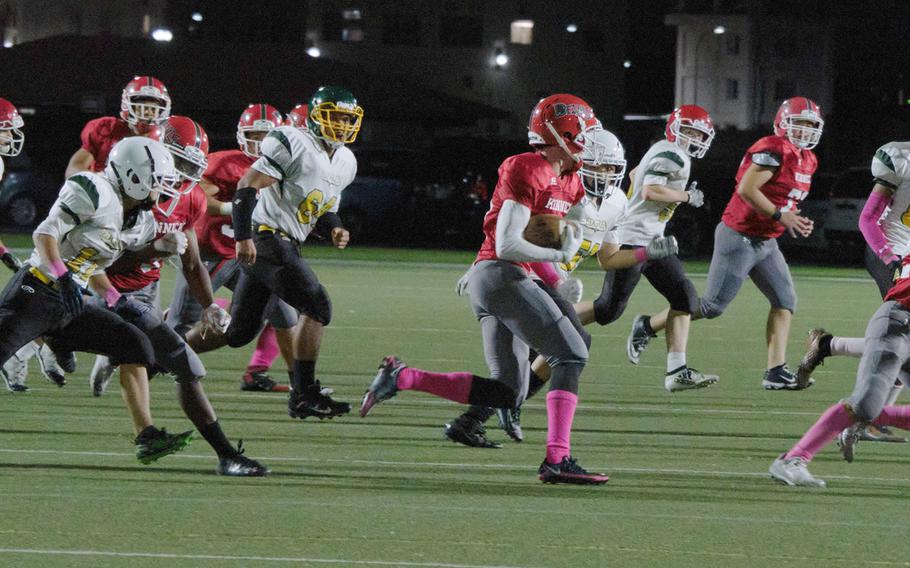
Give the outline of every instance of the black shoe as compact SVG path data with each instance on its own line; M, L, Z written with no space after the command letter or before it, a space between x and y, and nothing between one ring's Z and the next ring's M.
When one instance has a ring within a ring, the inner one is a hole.
M292 390L289 399L289 417L294 418L304 419L310 416L314 416L320 419L331 418L349 413L351 409L350 403L334 401L329 394L325 394L318 380L312 385L310 385L300 394Z
M485 448L492 448L497 449L503 446L488 439L485 435L485 428L482 423L469 416L461 415L455 420L445 425L444 436L450 440L470 447Z
M814 379L809 378L805 386L801 386L797 378L796 374L790 371L787 365L781 365L765 371L762 386L767 390L802 390L811 386L815 383Z
M824 359L831 355L830 350L830 343L833 336L822 328L814 328L809 331L807 342L807 349L798 367L796 375L798 384L803 388L808 388L811 375L818 366L824 364Z
M539 468L539 479L545 483L556 483L587 484L598 485L606 483L610 478L605 474L590 473L580 466L574 458L567 456L558 464L552 464L544 460Z
M500 408L496 409L496 413L499 420L500 427L516 442L523 442L523 433L520 422L521 411L521 407L519 406L513 409Z
M241 382L241 391L266 392L289 392L288 386L279 384L275 381L264 371L257 371L255 372L248 372L243 375Z
M9 391L15 393L23 393L31 391L28 386L21 384L14 384L6 386Z
M245 456L242 441L238 441L238 446L236 454L232 456L219 458L219 463L215 471L220 475L243 477L261 477L266 476L270 473L269 469L258 462Z
M177 452L187 447L192 439L193 430L177 434L170 434L164 429L159 430L153 426L145 429L135 440L137 459L142 463L147 465L163 457Z
M76 371L77 361L75 353L71 351L59 352L52 349L53 354L56 359L58 365L64 373L72 373ZM64 379L62 384L57 383L59 387L66 383Z

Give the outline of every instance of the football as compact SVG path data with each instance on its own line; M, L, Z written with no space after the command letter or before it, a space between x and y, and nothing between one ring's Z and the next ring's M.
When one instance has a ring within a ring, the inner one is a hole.
M562 246L562 239L566 224L563 218L552 214L539 214L531 217L522 235L526 241L538 246L547 248L558 249Z

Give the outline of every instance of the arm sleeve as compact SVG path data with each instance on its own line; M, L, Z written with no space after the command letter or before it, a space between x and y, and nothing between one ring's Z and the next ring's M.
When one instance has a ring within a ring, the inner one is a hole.
M557 250L537 246L523 239L523 232L531 216L531 211L528 207L510 199L503 202L497 219L495 240L496 244L496 254L499 259L518 262L532 262L536 261L557 262L562 261L562 253Z
M91 189L87 190L72 180L78 176L72 176L64 185L51 208L47 218L38 225L34 233L52 236L59 241L67 233L79 225L89 220L94 214L97 209L97 193L92 200Z
M531 264L531 268L538 277L546 284L551 287L555 287L562 278L552 263L548 262L535 262Z
M642 180L643 185L658 185L662 186L667 185L669 176L683 169L685 165L684 159L676 153L668 150L659 153L653 156L645 166L645 168Z
M279 180L284 180L291 171L293 164L293 159L290 142L285 133L278 130L272 130L265 138L260 146L260 158L251 166L258 171Z
M873 191L867 200L860 216L859 227L869 247L886 263L895 260L895 255L885 236L879 223L880 218L893 199L888 196Z

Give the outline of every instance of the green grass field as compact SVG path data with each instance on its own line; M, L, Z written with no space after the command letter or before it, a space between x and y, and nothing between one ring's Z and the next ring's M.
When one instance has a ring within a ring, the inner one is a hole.
M366 420L353 415L328 422L289 420L284 396L239 392L238 380L252 347L204 355L210 374L205 384L227 433L273 469L266 479L226 479L214 475L215 455L200 438L182 453L145 467L134 459L130 422L116 389L97 400L86 385L92 357L80 355L79 371L62 390L42 380L33 362L30 394L0 396L0 566L410 566L414 567L795 566L910 566L906 510L910 488L906 445L862 443L855 464L844 463L833 446L820 453L811 470L830 484L827 490L794 489L773 484L766 472L771 461L792 444L826 407L851 392L857 360L830 360L817 375L817 386L802 392L765 392L761 387L767 302L749 283L723 318L693 324L689 360L696 367L722 376L715 388L670 395L663 390L663 340L653 343L637 368L625 362L625 340L633 315L664 306L659 296L643 281L621 321L595 330L591 361L584 374L573 439L574 453L587 468L609 472L612 480L603 487L545 486L535 479L546 436L543 397L528 401L522 417L527 441L513 444L491 422L490 435L504 442L503 450L468 449L442 440L442 424L460 412L459 406L411 391L377 407ZM418 367L486 373L477 326L466 300L452 293L457 278L469 254L350 250L351 256L315 248L313 265L332 294L336 318L326 333L317 375L356 406L382 355L396 353ZM795 365L803 350L805 330L820 323L843 335L861 334L878 301L875 286L857 270L796 269L800 305L790 341L790 364ZM179 410L170 381L160 377L151 382L156 424L177 431L191 426ZM600 274L582 271L588 298L600 288ZM696 286L704 288L704 263L692 263ZM168 299L173 270L168 269L164 299Z

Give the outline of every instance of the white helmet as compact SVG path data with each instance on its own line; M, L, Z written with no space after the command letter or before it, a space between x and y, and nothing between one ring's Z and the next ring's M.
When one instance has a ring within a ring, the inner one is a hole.
M619 187L625 175L626 165L623 146L615 135L604 128L599 124L585 130L582 135L583 139L583 150L581 156L582 163L579 173L586 192L592 196L601 198L606 196L611 187ZM601 166L614 166L614 172L602 171Z
M153 193L167 195L171 197L179 197L178 175L175 169L173 156L161 142L140 136L125 138L115 144L110 152L105 172L108 177L117 182L122 193L136 200L143 201L156 197Z

